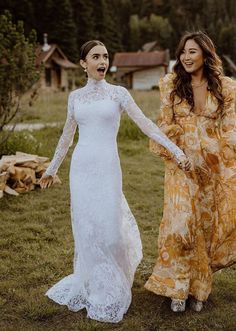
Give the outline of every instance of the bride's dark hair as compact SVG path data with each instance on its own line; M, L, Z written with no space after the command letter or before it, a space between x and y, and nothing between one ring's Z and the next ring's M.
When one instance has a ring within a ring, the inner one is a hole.
M177 48L176 53L176 62L173 69L176 76L173 81L174 87L170 95L170 97L173 107L175 100L175 96L180 97L180 104L184 98L188 103L191 107L192 110L194 106L193 92L191 84L191 74L187 73L182 65L180 60L180 56L184 48L187 41L191 39L195 41L199 46L202 50L204 59L204 76L207 80L208 84L208 88L218 101L218 111L221 112L223 108L224 102L224 98L222 94L222 86L220 76L223 74L222 63L219 57L216 53L215 47L211 39L206 34L201 31L194 32L187 32L181 39Z
M80 51L80 60L85 60L87 55L92 48L99 45L106 47L105 46L101 41L97 40L91 40L89 41L88 41L81 46Z

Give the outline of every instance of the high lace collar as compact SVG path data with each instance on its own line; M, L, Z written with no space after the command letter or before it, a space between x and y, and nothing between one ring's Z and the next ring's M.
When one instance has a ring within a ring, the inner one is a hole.
M99 80L94 79L92 78L88 78L86 86L92 88L90 87L95 88L102 88L106 86L106 84L107 84L105 79Z

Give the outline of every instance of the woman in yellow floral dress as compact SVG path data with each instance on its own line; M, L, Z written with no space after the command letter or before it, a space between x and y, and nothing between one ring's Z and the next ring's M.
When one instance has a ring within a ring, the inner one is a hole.
M151 140L150 145L151 150L164 158L166 162L164 206L163 217L160 227L158 243L159 255L152 274L145 285L145 288L159 295L166 296L172 298L171 309L176 312L184 311L186 299L190 296L190 305L196 312L201 310L211 291L213 273L223 268L230 266L236 262L236 125L235 102L236 82L228 77L223 76L221 61L217 55L211 39L205 34L201 32L187 33L181 40L176 53L177 60L172 74L168 74L160 81L160 88L162 107L158 123L160 127L186 154L192 163L192 168L191 172L185 172L180 169L171 161L171 157L166 150Z

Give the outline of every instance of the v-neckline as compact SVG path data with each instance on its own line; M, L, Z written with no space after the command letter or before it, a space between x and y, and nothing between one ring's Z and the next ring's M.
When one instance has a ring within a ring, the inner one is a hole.
M200 109L200 111L196 108L194 106L193 112L194 110L194 113L199 115L200 114L204 113L207 109L209 95L209 91L207 88L204 98L205 99L203 103L202 102L203 108Z

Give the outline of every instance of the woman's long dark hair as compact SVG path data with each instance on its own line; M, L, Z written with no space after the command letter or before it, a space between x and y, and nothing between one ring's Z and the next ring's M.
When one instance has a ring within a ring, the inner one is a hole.
M185 99L191 107L191 111L194 107L193 92L191 84L191 74L187 73L182 65L180 60L180 56L184 48L187 41L191 39L195 41L199 46L202 50L204 59L204 76L207 80L208 84L208 88L218 101L218 112L222 111L224 103L224 98L222 94L222 86L220 77L223 75L222 63L219 57L216 53L215 47L212 41L206 34L201 31L195 32L189 32L184 35L181 39L177 48L176 53L176 63L173 69L176 76L173 81L174 87L170 95L172 106L174 106L175 102L175 96L178 96L180 99L180 103Z

